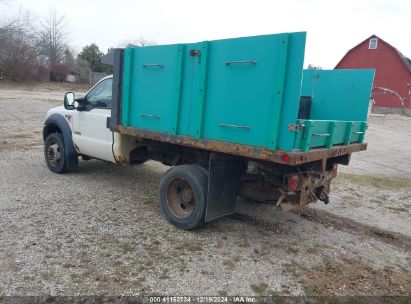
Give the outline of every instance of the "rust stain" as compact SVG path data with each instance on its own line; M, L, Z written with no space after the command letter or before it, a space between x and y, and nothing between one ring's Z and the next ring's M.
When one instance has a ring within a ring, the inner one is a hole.
M167 133L152 131L117 125L115 131L124 134L141 138L184 146L216 152L234 155L288 165L297 165L326 158L334 157L365 150L367 147L367 143L355 143L348 146L334 146L332 149L324 148L315 149L307 152L290 152L278 150L272 151L258 147L232 143L213 140L201 139L197 139L187 136L179 135L175 135ZM288 154L288 161L284 161L282 157Z
M129 163L127 159L122 155L114 155L114 157L117 163L123 164L127 164Z

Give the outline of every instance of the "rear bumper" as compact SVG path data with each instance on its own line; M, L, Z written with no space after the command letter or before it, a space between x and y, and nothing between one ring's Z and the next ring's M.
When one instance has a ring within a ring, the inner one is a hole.
M330 184L336 173L337 167L335 164L335 173L333 172L334 170L328 171L321 173L311 173L305 174L300 176L300 183L298 191L290 193L283 191L283 196L279 198L277 204L282 210L287 211L300 208L310 203L320 200L327 204L328 204L329 200ZM287 200L288 194L294 194L296 199L294 200Z

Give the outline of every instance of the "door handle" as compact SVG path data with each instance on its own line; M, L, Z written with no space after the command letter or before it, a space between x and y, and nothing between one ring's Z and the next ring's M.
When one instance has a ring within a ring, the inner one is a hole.
M222 127L227 127L240 129L244 129L248 131L251 130L251 127L247 126L237 125L230 124L220 123L219 125Z
M248 63L254 65L258 62L255 60L239 60L237 61L227 61L226 60L225 65L229 66L227 65L238 64L246 64Z
M144 113L140 113L139 116L142 117L147 117L156 119L160 119L160 116L156 115L148 114Z
M158 67L162 68L165 66L162 64L143 64L142 66L143 68L150 67Z

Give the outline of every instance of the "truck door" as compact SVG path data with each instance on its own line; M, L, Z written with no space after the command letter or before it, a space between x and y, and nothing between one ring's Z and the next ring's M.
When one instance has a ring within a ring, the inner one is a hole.
M73 118L73 141L77 150L80 154L107 161L115 162L112 150L113 139L113 135L109 128L107 128L107 118L111 116L112 90L112 78L108 78L103 80L99 83L86 95L84 107L81 111L75 111Z

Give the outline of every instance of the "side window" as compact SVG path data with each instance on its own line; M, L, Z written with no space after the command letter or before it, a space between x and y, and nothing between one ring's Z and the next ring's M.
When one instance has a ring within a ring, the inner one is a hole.
M112 85L113 79L111 78L112 79L107 79L101 82L95 87L87 94L86 105L86 106L91 107L107 108L111 107L112 99Z

